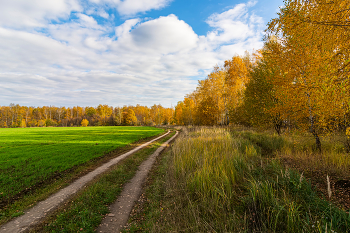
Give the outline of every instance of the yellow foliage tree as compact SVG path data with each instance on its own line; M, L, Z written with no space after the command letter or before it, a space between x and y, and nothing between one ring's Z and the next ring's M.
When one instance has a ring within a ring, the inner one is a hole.
M275 38L273 42L267 44L268 48L270 61L279 67L280 71L275 77L273 84L277 86L276 94L281 101L273 111L288 115L297 123L298 127L310 131L315 138L317 149L322 150L319 135L333 130L342 116L343 118L349 110L349 86L349 54L348 47L349 33L345 34L342 28L316 22L331 22L335 14L339 16L343 10L348 16L350 1L338 1L339 5L334 5L334 1L318 0L313 1L303 0L299 1L287 0L278 17L269 23L268 32ZM341 9L340 6L347 6Z
M24 119L21 121L21 127L24 128L26 127L26 123Z
M89 125L89 121L87 119L83 119L81 122L81 126L86 127Z
M183 109L184 105L182 101L179 101L175 108L175 116L174 116L176 124L179 125L184 125L183 118Z
M123 124L126 125L137 125L137 119L135 115L135 112L130 108L128 109L124 112L123 113Z

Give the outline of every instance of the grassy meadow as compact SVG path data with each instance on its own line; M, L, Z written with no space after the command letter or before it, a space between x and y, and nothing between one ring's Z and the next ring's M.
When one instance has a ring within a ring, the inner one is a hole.
M349 232L350 226L349 207L337 198L338 189L334 184L338 180L349 180L350 167L349 156L341 145L330 139L323 139L323 150L321 154L314 151L313 143L300 135L289 135L279 136L272 133L218 128L184 128L182 134L174 143L171 150L160 159L158 168L153 171L143 198L136 206L125 232L263 232ZM327 174L332 178L327 185Z
M163 133L164 130L151 127L99 127L53 128L6 128L0 129L0 209L21 197L29 190L38 188L44 184L48 184L70 172L70 170L95 159L99 158L116 149L121 148L134 142ZM0 212L0 216L6 214Z

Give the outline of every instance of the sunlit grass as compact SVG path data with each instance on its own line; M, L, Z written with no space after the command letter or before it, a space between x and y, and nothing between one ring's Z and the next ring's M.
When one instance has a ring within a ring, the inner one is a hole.
M180 231L201 232L211 231L224 232L230 231L235 232L322 232L334 230L338 232L345 232L350 226L350 216L344 211L336 207L324 199L320 198L310 182L305 179L298 171L285 167L276 156L288 148L289 142L276 135L265 135L252 132L230 133L222 128L200 128L185 133L174 143L172 151L173 160L169 168L169 179L168 183L173 184L169 189L174 196L171 201L182 208L175 208L175 212L168 211L167 220L176 215L174 222L178 223L172 226L165 222L152 229Z
M163 132L163 130L151 127L80 127L78 128L32 128L0 129L0 199L3 203L15 196L26 190L42 183L59 174L93 159L98 158L114 150L144 138L151 137Z
M189 188L192 192L205 198L213 198L217 204L230 201L235 194L233 187L239 182L249 169L246 160L250 159L253 157L259 157L253 145L248 143L244 140L233 140L230 134L226 130L218 128L214 129L209 129L203 128L198 131L190 133L183 138L177 140L173 148L175 170L177 175L181 177L185 177Z
M279 158L288 158L292 159L297 163L308 169L319 170L342 176L346 176L350 175L350 154L346 150L344 143L346 139L338 135L330 136L325 137L321 138L322 145L322 149L321 153L315 151L314 146L315 142L309 137L302 135L296 135L291 134L289 135L284 135L283 138L286 143L277 154Z

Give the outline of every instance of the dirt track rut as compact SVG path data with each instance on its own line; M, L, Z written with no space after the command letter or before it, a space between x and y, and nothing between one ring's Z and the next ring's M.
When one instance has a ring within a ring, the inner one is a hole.
M110 206L110 211L111 213L106 216L97 230L98 233L119 233L124 226L127 222L131 211L135 203L138 199L141 194L143 184L157 157L177 135L178 131L174 136L164 143L145 161L139 166L139 169L134 177L124 187L122 192L115 203Z

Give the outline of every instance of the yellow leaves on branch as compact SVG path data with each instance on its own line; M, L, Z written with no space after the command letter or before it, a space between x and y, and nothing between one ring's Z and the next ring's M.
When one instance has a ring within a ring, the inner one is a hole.
M276 106L274 110L291 119L302 129L309 130L317 139L317 135L333 131L341 124L347 124L341 121L349 112L349 87L349 44L350 34L348 30L350 25L345 19L349 19L350 1L340 0L331 1L325 0L316 0L312 1L304 0L297 1L293 0L288 0L278 14L278 18L274 19L269 23L267 31L271 39L266 42L265 46L266 50L265 57L271 61L271 66L278 66L280 70L272 81L281 104Z

